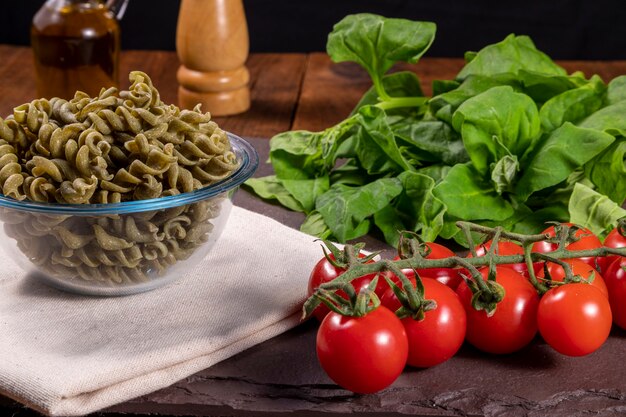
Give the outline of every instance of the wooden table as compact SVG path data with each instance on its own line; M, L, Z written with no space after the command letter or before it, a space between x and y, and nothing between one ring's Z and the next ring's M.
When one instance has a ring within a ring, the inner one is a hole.
M243 416L258 415L336 416L351 413L373 416L392 415L458 416L499 415L546 415L559 416L582 415L595 411L600 415L615 415L626 412L626 371L623 365L626 332L615 331L602 349L588 357L573 360L557 354L539 340L515 355L490 357L465 346L455 358L437 367L426 370L408 369L391 388L376 395L358 396L340 389L326 377L315 359L314 345L316 324L311 321L285 334L266 342L165 389L103 411L102 415L131 414ZM321 130L343 119L370 85L368 75L354 64L332 64L324 53L307 54L252 54L247 64L251 74L252 109L243 115L215 119L223 128L246 138L268 138L280 132L293 129ZM34 73L29 49L0 45L0 115L7 116L14 106L35 98ZM125 74L132 70L142 70L149 74L166 102L176 102L178 60L173 52L128 51L122 54L121 73ZM425 92L430 95L432 79L452 79L464 63L461 59L424 58L418 65L400 67L416 71L422 81ZM626 73L626 62L571 62L561 62L569 71L582 70L587 76L597 72L605 81ZM238 204L267 214L293 226L298 224L300 217L281 208L264 203L242 192ZM5 415L28 415L33 413L6 399L0 398L0 410ZM263 161L267 154L267 141L254 140ZM269 166L261 164L260 173L268 172Z

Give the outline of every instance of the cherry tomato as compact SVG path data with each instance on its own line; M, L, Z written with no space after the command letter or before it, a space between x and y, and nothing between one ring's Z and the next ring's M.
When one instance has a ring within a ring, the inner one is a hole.
M317 356L322 367L333 381L344 388L353 392L365 394L380 391L393 383L402 372L408 356L408 342L404 327L395 314L385 307L381 306L362 317L353 317L343 316L333 312L329 313L322 322L317 332Z
M455 268L425 268L416 270L422 278L427 277L435 279L453 289L455 289L462 280L462 278L459 273L461 269ZM424 243L431 249L426 259L440 259L455 256L455 253L451 250L440 244L433 242ZM414 272L410 269L402 270L409 277L414 276ZM398 256L394 260L400 259Z
M498 243L497 253L502 256L515 255L523 255L524 253L523 248L519 245L513 242L500 240ZM485 256L491 247L492 241L490 240L480 245L476 246L475 250L478 257ZM505 265L513 269L524 276L528 276L528 270L526 264L522 262L522 263L509 264ZM471 252L466 256L469 258L473 257Z
M588 279L594 273L594 278L591 286L597 289L601 292L608 298L609 294L607 287L603 278L597 271L597 270L587 264L579 259L576 258L572 259L565 259L563 260L571 266L574 275L579 275L584 279ZM560 265L552 262L547 262L548 272L553 281L563 282L565 278L565 271ZM544 268L543 268L537 272L537 278L545 278Z
M613 322L621 328L626 330L626 257L619 257L609 266L605 273L605 281L608 289L610 306L613 316Z
M343 273L345 269L335 267L325 256L317 262L310 274L307 291L310 297L320 285L333 280ZM357 293L362 289L366 288L377 274L370 274L357 278L351 282ZM320 322L330 311L326 305L322 304L313 311L313 314ZM387 288L387 284L381 276L377 284L376 292L382 293ZM347 299L347 295L341 290L336 293ZM365 255L359 253L359 257L363 258ZM335 259L331 253L330 258Z
M598 349L608 338L611 328L612 316L608 299L587 283L572 283L552 288L544 294L539 304L537 319L540 334L549 345L557 351L567 356L584 356Z
M539 297L535 289L526 278L509 267L496 266L496 281L505 289L505 295L502 301L498 303L494 314L490 316L483 310L479 311L474 309L471 304L473 294L466 283L462 282L456 290L467 314L467 329L466 340L475 347L488 353L503 354L511 353L521 349L532 341L536 334L537 328L536 316ZM487 279L488 273L488 268L480 268L481 275Z
M566 249L571 250L585 250L598 248L602 246L600 239L589 230L584 228L576 230L575 236L580 238L579 240L566 246ZM534 243L532 252L548 253L557 249L558 244L544 241ZM590 257L582 257L581 260L594 268L596 267L596 258ZM556 236L554 226L550 226L542 232L551 236ZM564 225L573 226L573 223L563 223ZM598 257L598 262L601 262L602 257Z
M437 365L451 358L460 348L464 340L466 332L466 313L456 293L447 286L432 278L423 278L422 282L424 286L426 299L434 300L437 304L437 308L426 312L424 319L418 321L408 317L401 320L405 328L409 345L409 351L407 363L412 366L424 368ZM381 303L392 311L396 311L401 305L390 287L381 297ZM416 280L412 279L414 286Z
M604 246L611 248L619 248L626 247L626 237L621 235L618 228L615 228L608 234L604 241ZM604 273L608 268L615 260L620 257L617 255L610 255L602 258L598 258L598 264L602 273Z

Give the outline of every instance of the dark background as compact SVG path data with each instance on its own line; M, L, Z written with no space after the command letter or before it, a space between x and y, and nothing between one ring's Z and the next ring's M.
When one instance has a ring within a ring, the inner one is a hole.
M487 44L499 41L510 33L530 35L538 47L556 59L626 59L626 2L622 0L551 0L545 1L443 0L244 0L250 33L251 52L304 52L324 50L327 35L337 21L347 14L359 12L371 12L393 17L432 21L438 24L437 37L427 56L461 57L466 50L476 50ZM122 24L122 48L127 49L157 49L174 50L179 0L131 0ZM0 14L0 43L29 45L29 26L33 15L44 0L4 0Z

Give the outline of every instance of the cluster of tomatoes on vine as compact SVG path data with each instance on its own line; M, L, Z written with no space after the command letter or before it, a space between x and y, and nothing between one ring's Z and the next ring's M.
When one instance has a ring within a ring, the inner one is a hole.
M361 245L346 245L342 251L325 241L329 251L312 269L308 288L309 298L304 306L304 316L314 315L321 322L317 336L317 353L320 364L332 380L345 389L358 393L374 393L393 383L407 365L420 368L432 367L446 361L455 355L465 341L480 350L492 354L509 354L524 348L539 333L552 348L564 355L584 356L600 348L609 335L613 323L626 330L626 241L624 225L623 220L602 242L591 231L568 223L552 225L540 235L523 235L466 223L460 224L473 248L463 259L442 244L421 242L416 236L402 237L398 256L392 260L375 260L376 254L363 255ZM472 232L483 233L488 240L475 246L472 239Z

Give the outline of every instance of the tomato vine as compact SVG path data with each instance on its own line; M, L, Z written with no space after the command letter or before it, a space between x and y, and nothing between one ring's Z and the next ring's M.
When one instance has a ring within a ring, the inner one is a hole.
M303 318L310 316L315 308L323 302L328 305L338 302L344 304L331 294L338 290L350 291L348 283L364 275L391 272L398 278L406 293L409 302L415 309L428 304L415 288L403 270L411 269L416 270L428 268L450 268L461 267L468 271L470 277L463 276L474 294L472 302L474 308L486 311L488 315L494 314L497 304L504 298L504 289L495 281L495 265L523 263L527 265L530 281L540 295L546 293L552 286L581 280L575 277L570 264L562 260L567 258L603 257L611 255L626 256L626 247L615 248L604 246L598 248L581 250L571 250L566 247L581 238L577 234L581 228L575 225L555 224L555 235L543 234L523 234L509 232L500 227L489 227L462 221L456 224L465 235L472 251L476 244L473 234L477 233L493 243L485 255L463 258L457 255L438 259L428 259L429 248L415 233L403 233L399 251L405 259L391 260L386 259L371 263L364 263L357 255L362 246L346 245L343 250L345 262L347 267L344 273L328 283L321 284L303 305ZM558 283L538 279L533 267L535 262L552 262L558 264L563 268L565 275L563 282ZM500 238L519 243L523 247L524 255L499 255L496 251ZM543 241L558 245L554 251L548 253L532 252L533 244ZM477 267L487 266L492 270L487 279L483 278ZM334 253L341 252L330 242L324 241L325 245ZM357 294L349 294L354 304Z

